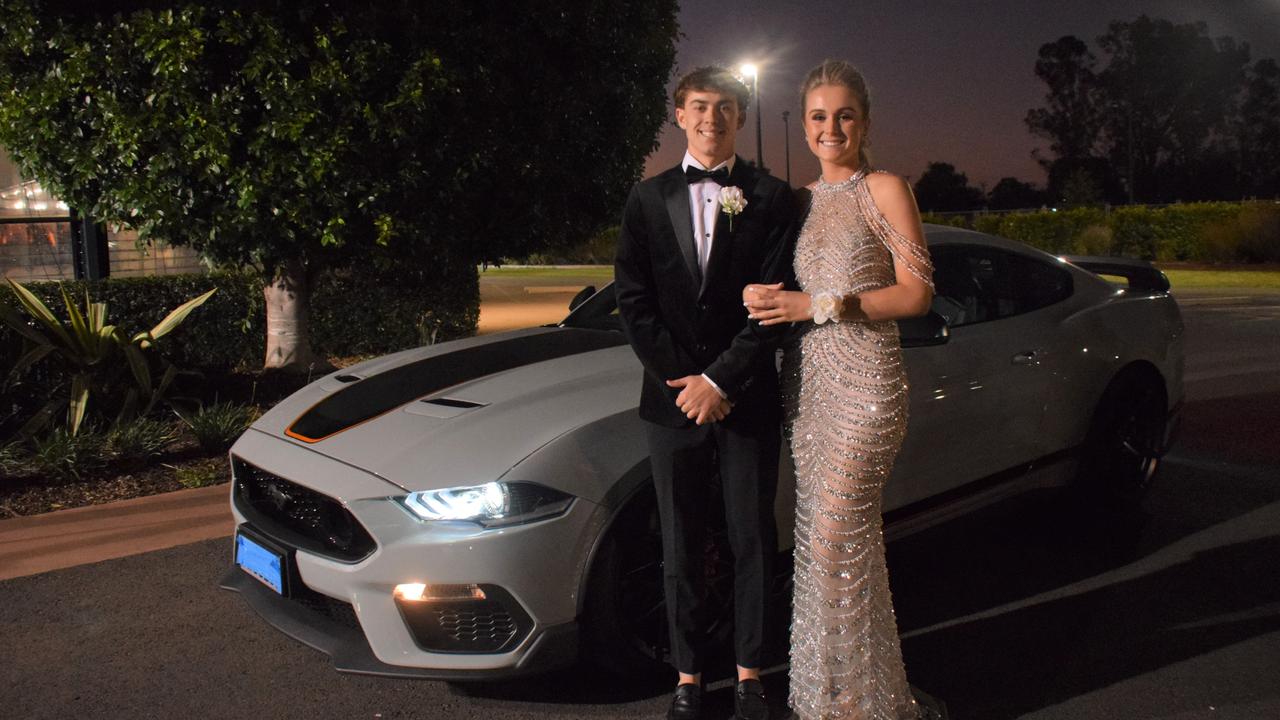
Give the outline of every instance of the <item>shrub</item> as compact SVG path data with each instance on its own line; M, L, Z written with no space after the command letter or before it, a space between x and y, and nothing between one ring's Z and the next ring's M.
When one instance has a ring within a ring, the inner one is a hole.
M1204 259L1213 262L1229 262L1237 258L1249 263L1280 262L1280 206L1255 206L1246 208L1230 220L1213 225L1206 229L1203 247Z
M613 264L620 228L617 224L601 230L576 246L558 249L551 249L530 255L513 263L537 265L600 265Z
M970 215L966 214L951 214L945 215L934 213L926 213L922 215L922 222L926 223L953 227L970 228Z
M218 458L199 461L188 465L176 466L171 466L174 471L176 480L186 488L197 488L210 486L225 482L228 478L228 472L223 460Z
M323 274L316 283L311 306L311 340L317 352L331 356L378 355L474 334L479 315L478 277L474 265L460 265L451 272L410 267L370 268L336 270Z
M31 350L17 362L10 374L20 373L21 369L43 362L53 362L70 376L70 389L64 397L60 388L48 390L53 397L20 431L25 434L39 430L62 405L67 407L67 428L77 434L92 401L95 413L106 412L125 419L148 414L164 393L177 371L170 364L158 380L151 369L151 361L142 353L178 326L216 290L212 290L184 302L168 313L152 329L128 334L119 325L108 322L107 303L92 302L88 290L83 293L83 307L74 302L63 287L59 287L66 320L50 309L48 305L22 285L10 279L9 285L18 303L25 312L20 314L7 306L0 307L0 318L25 340Z
M1280 204L1207 202L1154 207L1146 206L1126 206L1114 208L1080 207L1067 210L948 216L923 215L924 222L962 226L1020 241L1052 253L1095 253L1162 261L1200 261L1232 263L1280 262Z
M27 465L25 453L22 446L19 442L14 441L0 446L0 476L6 477L21 474Z
M175 439L176 434L171 423L145 418L141 418L115 426L107 432L103 441L103 455L110 460L145 460L159 455L167 445Z
M474 334L479 315L478 280L474 266L466 265L447 273L448 281L427 282L427 273L401 267L336 270L322 274L315 283L311 322L313 346L322 354L341 356L380 354ZM61 287L79 298L87 288L93 300L109 304L114 321L128 333L153 327L172 306L214 288L218 291L154 349L171 364L215 377L261 367L265 351L265 336L262 283L247 273L215 273L111 279L93 282L75 281L30 283L27 287L46 304L61 303ZM8 379L0 390L0 437L13 431L47 402L47 389L70 381L65 371L49 366L36 366ZM22 339L8 326L0 324L0 346L6 370L19 358ZM3 293L0 303L12 307L14 300Z
M1106 256L1111 254L1113 239L1112 229L1105 225L1089 225L1081 231L1080 235L1075 240L1073 252L1081 255Z
M257 409L251 406L228 402L219 402L201 408L195 412L179 413L179 417L190 427L201 449L209 454L221 453L226 451L257 417Z
M45 437L34 439L29 462L36 472L54 480L64 482L80 479L83 475L104 466L102 436L91 429L82 429L80 433L74 434L63 428L56 428Z

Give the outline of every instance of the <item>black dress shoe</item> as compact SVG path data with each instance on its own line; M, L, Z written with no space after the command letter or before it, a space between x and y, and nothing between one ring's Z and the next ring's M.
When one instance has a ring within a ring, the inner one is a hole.
M701 716L702 694L702 688L699 684L685 683L677 686L667 716L668 720L700 720Z
M738 682L735 694L735 720L768 720L769 710L765 697L763 686L759 680L747 679Z

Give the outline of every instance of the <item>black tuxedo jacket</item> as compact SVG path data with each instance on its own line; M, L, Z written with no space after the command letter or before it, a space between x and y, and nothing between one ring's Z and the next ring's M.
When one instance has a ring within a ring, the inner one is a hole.
M746 164L739 156L726 186L740 187L748 203L742 213L731 218L719 211L712 249L705 275L698 270L692 226L688 185L680 165L639 183L632 188L623 216L615 264L615 289L625 332L645 371L639 411L643 419L674 428L693 424L674 403L679 390L666 386L665 380L706 373L735 405L724 421L726 425L753 422L774 422L780 411L774 350L787 325L765 327L748 320L741 289L749 283L785 282L794 288L791 264L797 227L797 207L791 190L785 183Z

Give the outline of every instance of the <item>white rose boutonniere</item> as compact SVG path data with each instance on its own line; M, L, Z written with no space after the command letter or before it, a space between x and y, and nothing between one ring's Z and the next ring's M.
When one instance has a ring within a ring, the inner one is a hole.
M732 233L732 223L733 217L741 213L745 209L747 202L743 194L741 189L735 186L727 186L721 188L719 195L719 200L721 211L729 215L729 228Z
M843 295L830 291L823 291L812 296L813 321L817 324L823 324L829 320L833 322L839 322L843 303Z

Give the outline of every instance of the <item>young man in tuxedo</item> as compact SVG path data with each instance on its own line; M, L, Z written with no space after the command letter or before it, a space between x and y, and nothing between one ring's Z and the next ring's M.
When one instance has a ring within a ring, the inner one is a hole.
M783 327L765 328L749 320L741 298L744 285L788 280L798 213L790 187L734 156L735 137L745 123L749 92L744 84L723 68L704 67L683 76L674 93L676 122L687 134L687 151L681 164L633 187L624 212L615 265L615 289L626 335L645 369L639 411L646 425L664 546L664 581L673 659L680 677L668 717L676 720L700 718L702 665L705 658L704 547L707 516L720 510L707 503L707 486L718 472L723 489L724 511L734 562L734 627L738 682L735 694L735 717L762 720L769 714L759 676L773 558L777 550L773 505L777 475L781 411L774 351Z

